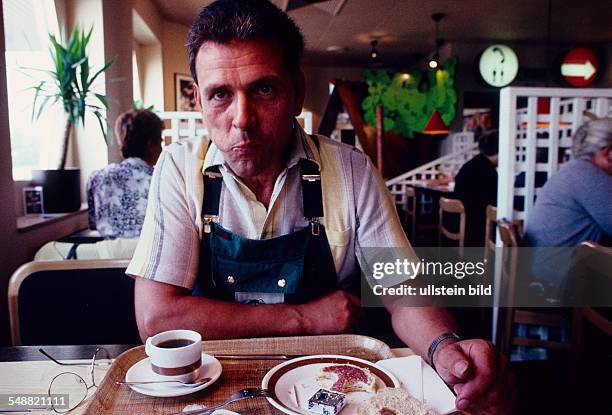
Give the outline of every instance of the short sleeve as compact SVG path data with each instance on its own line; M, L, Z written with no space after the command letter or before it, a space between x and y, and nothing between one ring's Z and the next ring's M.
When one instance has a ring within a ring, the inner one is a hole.
M356 255L362 270L368 274L374 262L394 262L398 259L406 259L412 262L420 262L403 230L392 197L379 173L374 168L367 156L364 161L366 165L361 180L357 180L362 183L357 193L357 208ZM399 279L387 279L384 285L391 286L403 281L403 277Z
M194 286L198 268L200 239L193 215L189 212L185 170L186 164L190 160L179 157L179 151L165 150L158 161L151 180L146 213L142 230L136 250L126 273L131 276L144 278L185 288L191 290ZM175 146L173 150L181 150Z

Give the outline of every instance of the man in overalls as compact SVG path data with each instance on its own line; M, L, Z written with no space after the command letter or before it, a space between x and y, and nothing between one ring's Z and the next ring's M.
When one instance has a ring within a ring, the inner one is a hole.
M207 339L344 333L353 330L360 317L360 299L349 291L359 282L359 250L363 247L403 247L412 259L417 260L403 231L392 201L380 176L363 153L322 136L308 136L294 120L302 110L305 88L300 62L304 44L301 34L291 18L266 0L247 1L220 0L204 8L192 26L188 43L191 72L196 84L196 94L210 139L178 142L168 147L158 161L152 181L146 218L139 244L127 273L136 277L135 300L138 326L143 339L158 332L179 327L197 330ZM441 376L456 389L458 409L479 407L489 413L505 413L511 400L504 361L499 359L492 345L484 340L462 340L455 334L456 324L445 309L400 307L390 309L394 330L399 338L435 365Z

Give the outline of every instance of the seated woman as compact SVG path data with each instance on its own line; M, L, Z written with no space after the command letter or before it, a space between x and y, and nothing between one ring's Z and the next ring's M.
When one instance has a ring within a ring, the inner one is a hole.
M124 160L119 163L113 163L102 169L92 173L87 184L87 192L90 228L98 230L105 240L97 243L79 245L54 241L45 244L36 254L34 260L89 259L130 259L134 252L144 219L153 167L161 152L163 123L158 116L148 110L131 110L120 115L115 122L115 134L120 145Z
M87 195L89 211L89 224L91 229L96 229L105 239L126 238L135 238L139 236L145 216L149 187L154 165L161 152L161 133L164 127L163 123L158 116L148 110L133 110L121 114L116 121L115 128L115 134L120 145L124 160L119 164L113 163L102 169L92 173L87 184Z

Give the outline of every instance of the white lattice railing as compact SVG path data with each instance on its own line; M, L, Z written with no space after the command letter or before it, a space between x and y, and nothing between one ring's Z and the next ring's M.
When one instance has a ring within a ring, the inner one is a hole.
M181 139L196 137L203 137L207 135L207 131L202 121L202 116L200 112L171 112L160 112L156 114L164 121L169 121L170 127L163 130L162 135L166 145ZM308 111L304 111L296 118L308 134L312 134L312 113Z
M548 178L558 170L561 163L568 159L574 133L584 120L584 111L589 111L600 117L612 116L612 89L535 88L509 87L501 90L500 97L500 121L499 136L500 140L497 212L499 218L503 218L526 221L539 190ZM550 102L545 111L537 104L542 98Z
M443 175L450 178L454 177L461 166L478 152L477 143L472 143L462 151L452 153L434 160L387 181L386 184L394 198L396 204L404 207L407 202L406 193L406 188L425 181L439 178L439 176Z

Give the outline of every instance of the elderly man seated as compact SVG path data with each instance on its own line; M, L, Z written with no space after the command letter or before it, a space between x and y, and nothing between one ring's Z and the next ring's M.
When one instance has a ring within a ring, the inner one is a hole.
M612 237L612 210L610 204L612 192L612 118L588 120L577 130L573 138L572 153L573 159L563 165L545 184L541 189L528 219L523 243L527 246L553 247L558 246L576 246L585 241L590 240L609 245Z
M359 275L359 250L363 247L396 247L405 249L416 260L402 229L390 197L379 175L363 153L322 136L308 136L293 119L301 112L306 87L300 64L304 43L299 29L287 15L268 1L219 0L204 7L191 27L188 44L190 67L210 140L175 143L163 152L154 173L146 219L136 253L126 273L136 278L135 296L137 320L142 338L168 329L185 328L198 331L206 338L227 338L327 334L350 332L360 317L360 299L347 291ZM444 308L390 307L394 330L411 348L434 364L439 374L456 390L458 409L478 408L487 413L508 413L511 399L505 360L499 358L491 342L459 338L454 320Z

